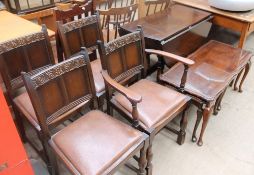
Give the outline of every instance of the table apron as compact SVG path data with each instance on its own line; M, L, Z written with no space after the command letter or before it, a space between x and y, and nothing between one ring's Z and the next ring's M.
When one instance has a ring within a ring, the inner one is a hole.
M216 14L214 14L214 19L213 17L212 23L223 27L226 28L231 29L235 31L242 32L244 26L249 25L249 23L247 22L237 20L223 16Z
M172 37L169 38L169 39L161 41L161 44L162 46L173 40L182 35L193 29L202 24L212 19L213 17L214 16L209 16L209 17L205 19L198 23L188 27L188 28L181 32L177 34Z

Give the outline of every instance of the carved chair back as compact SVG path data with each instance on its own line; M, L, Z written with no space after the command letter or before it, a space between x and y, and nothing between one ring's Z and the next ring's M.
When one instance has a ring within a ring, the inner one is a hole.
M50 136L50 129L58 125L72 116L71 114L77 112L80 108L88 105L93 108L93 99L95 94L93 80L90 63L87 53L83 51L78 55L72 58L57 64L35 75L31 76L27 73L22 73L24 82L33 106L41 128L43 132L46 136Z
M81 47L86 47L88 51L91 60L97 59L96 52L97 47L97 43L98 39L103 41L103 37L100 25L99 17L100 16L96 14L91 16L74 21L64 24L60 23L62 22L57 22L57 27L59 32L61 43L62 44L65 56L67 58L77 53L81 50Z
M93 14L93 8L92 1L88 1L85 5L82 5L80 6L76 4L73 5L73 7L67 10L62 10L54 9L54 14L56 21L62 21L64 23L71 22L69 21L74 21L75 19L79 19L81 18L89 15L89 13Z
M54 16L56 21L61 21L63 24L68 22L80 19L93 14L93 2L91 1L89 1L83 5L79 6L78 4L74 4L72 8L68 10L54 10ZM59 32L57 29L56 36L56 40L57 54L59 61L62 61L64 59L63 54L63 50L62 46L60 42L59 34Z
M150 1L145 1L145 5L147 6L147 10L146 15L147 16L151 14L153 14L159 11L163 11L164 9L168 8L171 3L172 3L171 0L148 0Z
M138 8L138 4L134 4L124 7L117 7L111 8L107 10L99 10L99 14L103 16L106 16L105 22L105 26L102 22L102 27L107 29L107 42L109 42L110 34L110 30L114 29L114 38L117 38L119 27L120 26L130 22L134 20L136 13L136 12Z
M46 27L43 24L42 31L25 36L14 39L6 42L0 43L0 71L3 78L4 83L6 87L9 98L12 99L15 95L16 91L20 88L24 86L24 84L22 80L21 73L23 71L29 72L30 76L31 75L35 74L48 67L55 63L51 46Z
M141 29L138 29L138 31L125 35L105 44L105 46L101 41L99 44L99 50L101 57L102 69L107 71L110 77L116 81L124 85L132 83L136 81L145 76L146 72L147 65L145 57L144 37Z

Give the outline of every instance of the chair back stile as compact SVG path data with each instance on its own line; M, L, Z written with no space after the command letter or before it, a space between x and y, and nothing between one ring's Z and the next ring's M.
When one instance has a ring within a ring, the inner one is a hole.
M96 54L97 46L97 40L102 40L103 42L103 35L101 29L100 23L99 16L98 14L91 16L74 21L64 24L61 22L57 22L57 26L59 31L60 40L61 39L65 57L68 58L77 53L80 52L81 47L86 47L88 51L91 60L94 60L98 58Z
M24 86L21 76L21 72L24 71L29 72L30 76L31 75L35 74L48 67L56 63L54 59L53 53L47 31L45 24L44 26L43 24L41 32L35 33L8 41L0 44L0 71L3 78L4 83L6 87L9 98L11 99L15 97L15 92L20 88Z
M58 64L51 67L33 76L23 72L23 79L33 106L35 110L38 120L44 134L48 137L50 136L50 128L56 126L62 122L68 119L71 115L82 107L89 105L89 106L93 105L93 101L95 93L93 82L93 78L90 64L89 59L87 53L83 52L81 54Z

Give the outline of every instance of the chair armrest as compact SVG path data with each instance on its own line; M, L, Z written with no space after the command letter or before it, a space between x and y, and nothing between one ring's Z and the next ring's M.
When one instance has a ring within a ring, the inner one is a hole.
M110 77L106 71L103 71L101 72L104 79L107 84L123 95L131 102L132 106L132 114L133 122L132 124L136 129L139 125L139 117L137 107L137 103L141 102L142 101L142 97L138 94L130 90L118 83Z
M195 63L194 61L187 58L182 57L174 54L159 50L149 49L145 49L145 52L150 54L154 54L158 55L163 56L168 59L172 59L182 63L185 65L189 66L194 64Z
M142 97L138 94L130 90L118 83L110 77L106 71L103 71L101 72L104 79L108 85L109 85L117 91L126 97L132 104L136 104L142 101Z

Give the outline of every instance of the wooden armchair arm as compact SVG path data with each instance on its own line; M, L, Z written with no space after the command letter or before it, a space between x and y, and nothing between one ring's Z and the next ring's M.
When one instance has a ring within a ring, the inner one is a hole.
M193 65L195 63L194 61L187 58L182 57L174 54L163 51L151 49L145 49L146 53L150 54L154 54L162 56L165 58L170 59L172 59L178 62L181 62L184 66L184 71L181 79L180 90L182 92L184 92L184 90L187 78L187 74L188 72L189 66ZM161 69L160 73L158 69L157 79L159 79L159 75L160 75L162 71Z
M184 63L182 64L187 65L189 66L194 64L195 63L194 61L187 58L182 57L171 53L159 50L149 49L145 49L145 51L146 53L159 55L165 57L167 59L172 59L179 62Z
M104 79L107 84L123 95L131 102L132 106L132 110L133 124L131 124L135 127L138 127L139 125L137 106L137 103L140 103L142 100L142 96L130 90L118 83L110 77L106 71L103 71L101 72Z
M104 79L107 83L109 85L117 91L123 95L132 103L138 103L142 101L142 97L138 94L130 90L118 83L110 77L106 71L103 71L101 72Z

